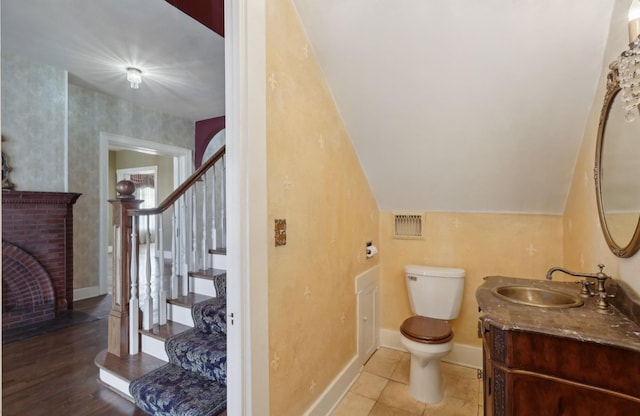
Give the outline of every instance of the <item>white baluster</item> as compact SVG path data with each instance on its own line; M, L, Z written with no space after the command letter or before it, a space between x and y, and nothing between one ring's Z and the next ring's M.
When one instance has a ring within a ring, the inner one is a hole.
M166 302L167 292L165 288L164 263L163 219L163 213L157 215L157 226L158 236L156 240L156 250L158 262L157 284L158 290L157 300L158 306L158 321L159 325L166 325Z
M138 277L137 246L137 217L133 216L132 219L132 228L130 254L131 262L130 267L131 293L129 303L129 355L136 355L139 351L139 338L138 334L139 316L139 302L137 292Z
M211 172L213 173L212 200L212 211L213 211L211 227L211 238L212 242L211 246L213 250L217 250L217 238L216 223L217 215L216 196L217 188L216 183L217 177L215 171L217 163L212 167ZM211 256L211 267L214 268L213 260L213 256Z
M171 242L172 242L171 255L172 266L170 288L170 296L172 300L178 297L178 280L179 268L181 263L178 257L179 247L179 225L177 215L178 202L172 206L172 228L173 230Z
M187 216L189 212L188 205L188 191L181 197L183 202L182 206L180 224L181 240L180 238L181 248L180 246L181 260L180 275L182 279L181 284L182 288L181 291L181 295L185 296L188 292L188 283L189 257L187 254L187 248L190 241L189 234L190 228L186 226L189 224Z
M192 201L191 212L191 228L192 232L191 237L191 246L190 248L192 256L191 262L192 268L191 270L197 270L198 263L197 254L198 256L197 243L197 187L195 183L191 190L191 197Z
M205 270L207 269L207 264L206 264L208 256L207 255L207 187L207 183L206 179L207 175L206 174L203 176L202 197L202 224L200 228L202 234L201 243L201 261L202 269Z
M153 325L153 301L151 295L151 246L150 219L147 214L146 221L146 250L145 285L145 299L143 313L143 329L150 330Z

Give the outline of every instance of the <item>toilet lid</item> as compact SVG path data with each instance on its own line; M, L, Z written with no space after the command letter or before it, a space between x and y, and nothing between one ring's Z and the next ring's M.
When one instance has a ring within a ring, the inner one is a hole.
M400 329L402 334L411 339L417 342L426 343L445 343L452 339L453 335L451 328L448 321L435 319L421 316L412 316L404 321Z

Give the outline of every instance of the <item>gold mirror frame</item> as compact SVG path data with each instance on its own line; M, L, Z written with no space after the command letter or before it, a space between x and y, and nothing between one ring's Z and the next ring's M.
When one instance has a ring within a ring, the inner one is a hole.
M615 97L620 92L620 88L618 74L618 62L614 61L609 67L610 71L607 77L607 89L601 113L597 136L594 176L596 189L596 196L598 212L601 226L604 236L609 247L613 254L619 257L626 258L633 256L640 248L640 217L637 223L632 237L626 246L622 247L615 241L610 232L607 223L603 206L601 183L601 171L605 129L608 117ZM640 137L638 144L640 146Z

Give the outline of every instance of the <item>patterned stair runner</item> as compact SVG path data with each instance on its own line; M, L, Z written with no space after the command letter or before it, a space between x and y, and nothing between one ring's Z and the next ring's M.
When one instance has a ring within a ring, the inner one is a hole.
M165 346L170 363L131 382L130 391L137 405L148 414L156 416L216 416L226 409L226 299L223 283L214 281L218 297L196 304L191 308L195 327L166 340Z

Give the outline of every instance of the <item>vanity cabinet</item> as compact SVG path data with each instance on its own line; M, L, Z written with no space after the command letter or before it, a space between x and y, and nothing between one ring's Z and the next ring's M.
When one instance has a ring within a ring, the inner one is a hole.
M481 318L479 322L479 331L483 341L484 411L486 416L595 415L640 415L640 352L603 344L515 329L503 330Z

